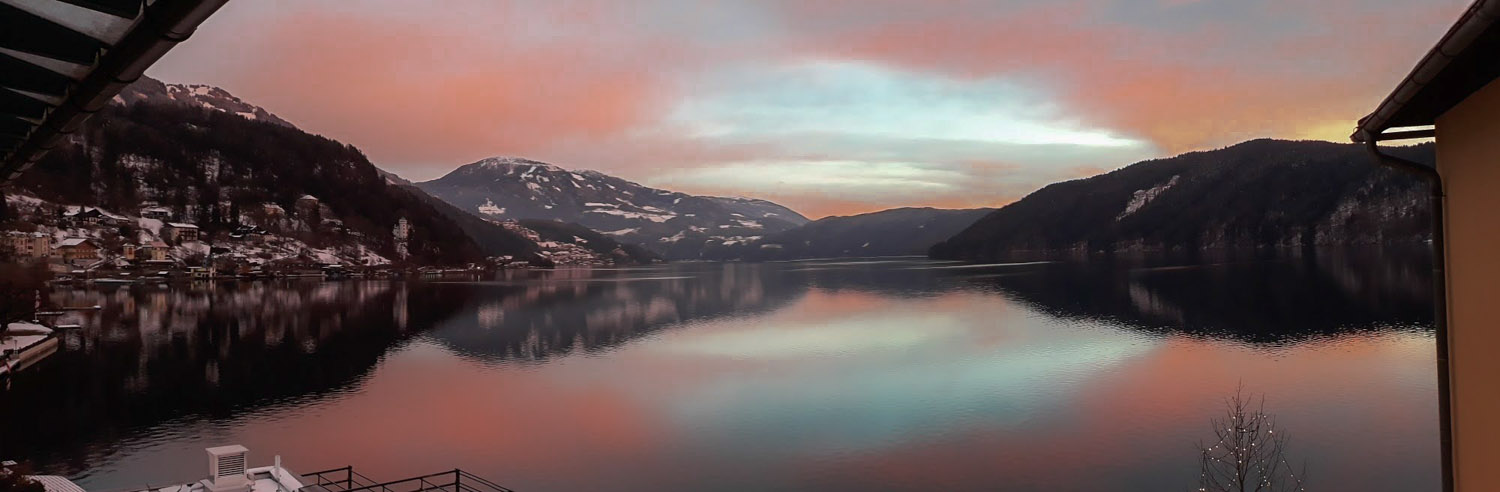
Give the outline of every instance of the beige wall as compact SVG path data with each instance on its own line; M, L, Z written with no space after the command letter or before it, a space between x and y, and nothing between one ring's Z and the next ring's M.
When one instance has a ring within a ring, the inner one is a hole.
M1437 120L1437 156L1446 191L1446 218L1450 380L1454 445L1455 488L1459 491L1500 490L1500 424L1500 82L1496 80Z

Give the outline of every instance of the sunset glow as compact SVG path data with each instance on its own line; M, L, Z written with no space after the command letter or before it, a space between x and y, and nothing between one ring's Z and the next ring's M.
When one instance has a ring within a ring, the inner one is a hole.
M219 85L311 131L358 146L377 164L412 180L434 179L462 164L497 155L523 156L577 169L595 169L653 186L685 191L773 198L811 217L864 212L898 206L976 207L1006 204L1050 182L1085 176L1142 160L1263 137L1343 140L1356 119L1393 84L1467 2L1374 0L1230 2L1223 1L1105 0L974 2L747 2L444 2L440 9L421 2L264 1L230 3L193 38L152 68L149 75L168 81Z

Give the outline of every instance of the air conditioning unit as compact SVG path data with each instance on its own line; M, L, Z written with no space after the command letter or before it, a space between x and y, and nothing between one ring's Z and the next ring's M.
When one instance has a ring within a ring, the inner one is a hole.
M214 492L242 492L250 489L250 482L246 473L246 462L248 449L240 445L206 448L209 458L209 479L205 481L208 489Z

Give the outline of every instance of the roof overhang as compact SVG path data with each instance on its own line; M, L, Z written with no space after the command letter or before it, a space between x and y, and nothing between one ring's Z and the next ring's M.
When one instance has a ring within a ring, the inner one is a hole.
M0 0L0 185L12 180L78 127L178 43L188 38L198 25L229 0Z
M1409 130L1386 132L1393 128L1423 127L1434 124L1437 118L1478 90L1500 76L1500 32L1496 22L1500 17L1500 0L1476 0L1457 22L1421 60L1413 70L1377 108L1374 112L1360 120L1351 139L1361 142L1429 137L1434 133L1430 130Z

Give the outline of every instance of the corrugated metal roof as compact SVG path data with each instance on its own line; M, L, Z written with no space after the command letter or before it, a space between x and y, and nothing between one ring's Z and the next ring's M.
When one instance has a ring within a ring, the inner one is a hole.
M199 24L228 0L0 0L0 184L12 179L107 102L124 87L139 78L145 69L178 43L187 38Z
M44 488L48 492L85 492L83 488L64 477L52 475L33 475L28 477L42 484Z

